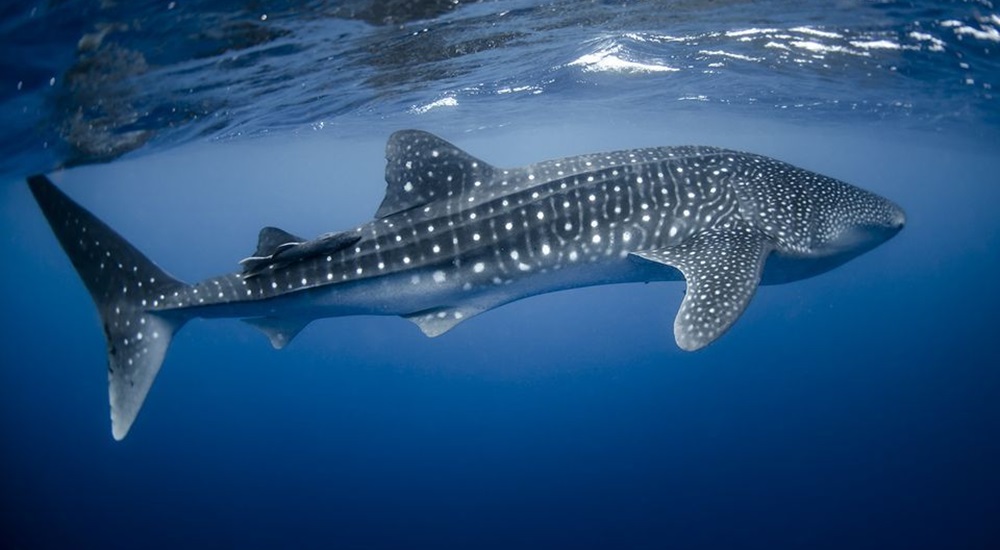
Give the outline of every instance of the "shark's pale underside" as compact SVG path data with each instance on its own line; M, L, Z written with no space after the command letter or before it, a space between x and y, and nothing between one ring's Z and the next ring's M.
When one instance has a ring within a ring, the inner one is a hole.
M497 168L428 133L413 130L394 133L387 144L386 194L372 221L348 230L306 239L269 226L261 230L257 247L239 271L188 285L171 277L104 223L62 193L44 176L29 177L30 189L98 307L107 341L109 387L113 437L126 436L159 370L173 335L192 317L240 317L262 330L279 349L315 318L360 314L397 315L413 321L428 336L438 336L461 322L500 305L537 294L590 285L639 281L686 280L687 288L674 322L675 341L684 350L697 350L718 339L744 311L759 284L788 282L824 272L874 247L896 234L905 223L904 211L890 201L857 187L762 156L711 147L690 146L640 149L579 156L511 169Z

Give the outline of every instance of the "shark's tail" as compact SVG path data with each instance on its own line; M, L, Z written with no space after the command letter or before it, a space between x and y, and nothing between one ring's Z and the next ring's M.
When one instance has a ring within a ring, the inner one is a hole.
M109 389L113 438L122 440L129 430L160 368L173 334L190 318L181 310L166 312L155 310L165 298L186 285L168 275L112 229L62 192L44 175L28 177L29 187L55 234L93 299L100 315L107 344Z

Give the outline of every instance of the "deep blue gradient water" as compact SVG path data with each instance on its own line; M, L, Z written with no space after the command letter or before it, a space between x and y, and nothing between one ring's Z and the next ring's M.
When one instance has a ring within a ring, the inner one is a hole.
M0 224L5 246L0 299L0 541L9 548L555 548L992 548L1000 545L1000 353L996 352L1000 242L1000 115L994 90L1000 70L1000 11L988 2L459 2L177 2L23 4L0 8ZM382 199L385 137L404 126L431 130L491 162L509 166L583 152L698 142L766 154L889 196L907 210L908 226L889 243L827 274L798 283L761 288L735 328L696 354L677 350L670 331L683 283L606 286L547 295L503 306L432 340L401 318L354 317L317 321L279 353L257 331L235 320L190 322L179 335L130 435L120 443L110 438L103 337L93 306L26 189L22 177L41 170L181 280L193 280L233 270L267 224L309 236L366 221Z

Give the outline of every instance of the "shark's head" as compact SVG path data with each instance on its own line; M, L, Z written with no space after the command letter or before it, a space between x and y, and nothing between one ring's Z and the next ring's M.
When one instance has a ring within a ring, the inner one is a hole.
M764 157L750 156L748 168L735 184L744 218L775 242L774 254L769 264L770 276L765 278L765 284L791 281L822 273L874 248L896 235L905 225L906 215L900 207L888 199L846 183Z
M876 247L897 234L905 226L906 218L904 211L895 203L878 195L841 182L834 182L844 187L828 208L821 208L815 215L815 231L810 244L811 254L815 257L823 257L847 255L853 257Z

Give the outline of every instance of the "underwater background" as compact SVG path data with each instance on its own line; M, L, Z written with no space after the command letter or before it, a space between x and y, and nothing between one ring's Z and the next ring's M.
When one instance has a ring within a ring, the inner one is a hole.
M1000 8L982 1L464 1L224 2L11 1L0 7L0 232L4 246L0 289L0 547L25 548L994 548L1000 546L1000 354L997 350L1000 247ZM316 321L279 353L256 330L237 320L194 320L180 332L128 438L111 440L103 337L93 304L31 198L23 177L41 171L174 275L188 282L236 269L266 224L310 236L369 220L383 197L385 139L402 127L431 130L486 161L507 167L589 152L659 145L706 144L761 153L874 191L903 205L909 225L890 242L825 275L786 285L762 287L735 327L704 351L686 354L674 345L671 326L685 286L679 282L595 287L539 296L490 311L434 340L399 318L349 317Z

